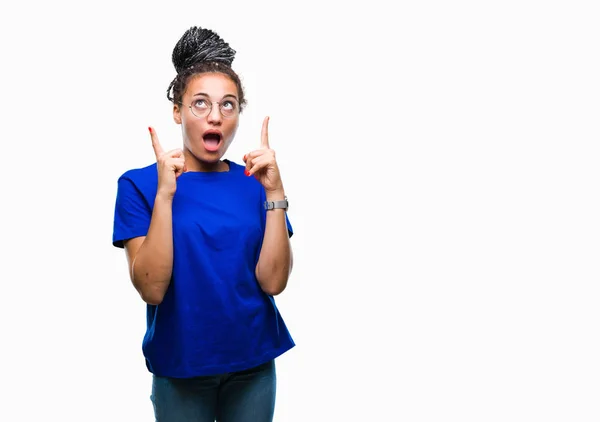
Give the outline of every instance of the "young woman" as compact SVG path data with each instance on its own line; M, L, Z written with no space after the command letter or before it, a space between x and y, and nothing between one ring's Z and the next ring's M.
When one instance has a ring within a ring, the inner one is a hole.
M295 346L272 297L285 290L292 267L291 237L293 233L287 214L287 201L279 169L268 139L268 117L264 120L258 149L248 152L243 158L243 165L223 158L236 133L245 101L241 80L231 67L236 52L213 31L192 26L174 46L172 58L177 74L167 90L167 97L173 104L173 119L182 129L182 148L164 152L154 128L148 128L157 162L146 167L127 171L119 178L114 222L113 245L125 249L132 283L147 304L147 328L142 347L148 370L153 374L152 399L156 420L160 422L182 421L264 422L273 420L276 384L274 359Z

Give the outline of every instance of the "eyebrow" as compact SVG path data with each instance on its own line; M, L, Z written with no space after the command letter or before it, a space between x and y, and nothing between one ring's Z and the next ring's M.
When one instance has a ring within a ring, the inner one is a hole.
M194 94L193 97L200 96L204 96L210 98L210 97L207 93L201 92ZM232 97L237 100L237 98L235 95L231 94L227 94L223 96L222 99L224 99L228 97Z

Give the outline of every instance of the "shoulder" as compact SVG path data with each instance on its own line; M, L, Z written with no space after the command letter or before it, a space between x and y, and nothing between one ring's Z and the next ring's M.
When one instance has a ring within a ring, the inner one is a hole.
M149 202L155 196L158 186L158 176L156 162L145 167L129 169L120 175L117 182L117 190L119 196L132 197L138 198L143 197Z
M156 184L158 180L157 166L156 163L153 163L144 167L130 169L121 174L118 179L119 183L123 181L129 181L138 186L149 184Z

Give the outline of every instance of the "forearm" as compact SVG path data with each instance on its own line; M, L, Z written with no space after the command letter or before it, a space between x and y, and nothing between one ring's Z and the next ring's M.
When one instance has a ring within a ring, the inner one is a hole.
M286 221L285 212L283 209L275 209L267 211L266 225L264 237L258 263L256 269L256 276L263 291L270 295L276 295L280 293L285 289L292 267L292 253ZM284 195L283 191L279 192L267 193L267 200L270 201L283 199Z
M150 226L146 237L134 259L132 266L132 280L135 287L146 302L152 304L159 304L162 300L170 282L173 266L172 206L172 198L156 195Z

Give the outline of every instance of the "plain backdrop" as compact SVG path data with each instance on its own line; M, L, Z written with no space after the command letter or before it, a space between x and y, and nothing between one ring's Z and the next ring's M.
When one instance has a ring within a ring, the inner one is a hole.
M173 122L166 90L175 73L171 60L172 48L186 29L197 24L217 31L238 53L232 67L241 75L249 99L236 139L225 157L240 163L245 153L259 146L262 119L269 114L271 146L276 150L290 204L295 265L287 290L275 300L298 346L278 359L277 422L334 421L579 421L600 421L599 260L599 117L600 105L599 17L595 2L572 1L267 2L263 1L71 2L62 1L5 3L0 9L0 134L1 283L0 326L0 421L151 421L150 376L143 362L141 343L145 329L145 306L128 280L125 253L111 245L117 177L128 169L151 164L154 158L147 127L152 124L166 149L181 146L180 127Z

